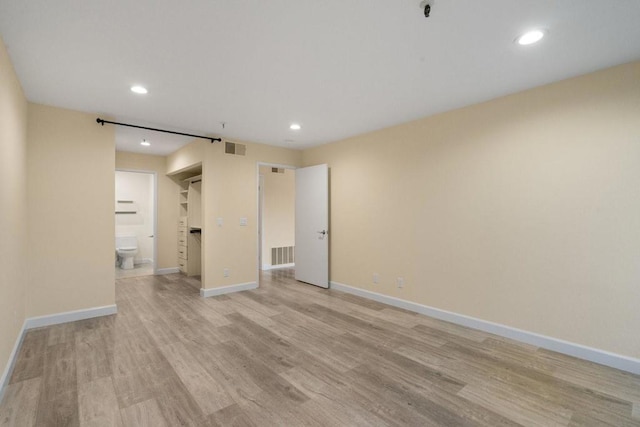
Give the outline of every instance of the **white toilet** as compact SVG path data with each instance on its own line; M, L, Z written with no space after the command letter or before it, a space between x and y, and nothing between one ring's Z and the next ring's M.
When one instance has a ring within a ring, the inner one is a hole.
M136 236L131 235L127 236L116 236L116 250L118 257L119 264L120 268L125 270L134 268L134 256L138 253L137 240Z

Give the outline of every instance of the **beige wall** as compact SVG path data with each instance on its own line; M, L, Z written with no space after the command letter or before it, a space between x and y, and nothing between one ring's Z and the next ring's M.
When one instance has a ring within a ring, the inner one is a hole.
M137 170L155 172L157 176L157 193L158 215L157 232L158 268L177 268L177 225L179 208L178 203L179 186L170 178L166 176L167 168L167 157L124 152L116 152L115 165L117 169Z
M198 139L184 146L175 152L167 156L166 165L166 174L174 174L186 168L189 168L199 163L203 162L206 146L212 143Z
M24 95L2 40L0 39L0 253L0 376L4 370L25 318L25 304L27 281L27 186L26 180L27 118L27 102Z
M224 143L209 144L205 145L205 161L203 165L203 208L204 212L203 257L203 288L213 288L245 283L257 282L258 265L257 254L257 210L258 162L298 166L301 161L302 151L281 148L265 145L247 143L246 156L224 154ZM247 217L248 226L239 226L241 217ZM218 228L215 218L223 218L223 226ZM225 278L222 271L227 267L230 271L230 276Z
M625 65L305 151L304 165L328 163L331 169L331 280L470 316L633 357L640 357L640 196L640 62ZM397 276L407 281L403 290L395 286ZM381 284L372 284L372 274L381 274Z
M293 246L295 245L295 171L291 169L284 169L284 173L273 173L270 166L260 166L260 174L264 177L263 186L263 223L262 262L263 266L271 266L271 248Z
M28 126L28 154L27 183L29 236L28 240L29 262L29 281L27 301L27 316L31 317L115 304L114 267L114 215L113 211L115 156L114 127L96 125L94 115L29 103Z

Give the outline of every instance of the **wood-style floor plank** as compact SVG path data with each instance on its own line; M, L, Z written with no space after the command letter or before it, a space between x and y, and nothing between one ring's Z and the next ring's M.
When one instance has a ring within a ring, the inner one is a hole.
M205 299L199 296L196 279L178 275L119 278L116 285L117 315L86 320L27 331L0 409L0 426L343 426L347 425L380 426L605 426L640 427L640 376L634 375L357 297L296 282L290 268L263 273L259 289Z
M234 403L233 399L227 394L222 384L209 375L207 371L185 347L179 344L163 346L161 350L182 382L193 397L204 414L209 415Z
M5 396L3 400L0 404L0 426L4 427L15 426L22 426L26 427L35 426L41 383L41 378L38 377L10 384L5 391Z
M245 427L253 427L259 425L252 422L251 420L241 408L238 404L234 403L234 404L226 407L210 415L207 419L208 425L212 427L216 426Z
M114 388L113 383L110 377L105 377L90 382L86 382L80 385L78 391L79 403L78 401L80 427L117 426L123 426L119 407Z
M120 410L123 426L155 427L169 427L161 412L156 400L154 399L150 399L130 406Z
M13 373L10 382L14 383L42 376L43 372L45 351L48 341L49 332L48 328L41 328L28 331L26 333L15 364Z

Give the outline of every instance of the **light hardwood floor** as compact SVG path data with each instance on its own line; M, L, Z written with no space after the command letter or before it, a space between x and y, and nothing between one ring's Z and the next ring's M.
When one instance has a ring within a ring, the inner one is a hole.
M119 267L115 266L115 278L117 279L133 277L145 276L154 275L154 268L152 263L146 263L144 264L136 264L133 269L125 270Z
M471 426L640 426L640 377L433 319L343 293L324 290L295 282L289 269L266 273L258 290L205 299L200 298L192 280L180 275L154 276L121 279L116 283L118 315L31 330L27 333L6 394L0 406L0 426L210 426L225 425L248 426L350 426L354 425Z

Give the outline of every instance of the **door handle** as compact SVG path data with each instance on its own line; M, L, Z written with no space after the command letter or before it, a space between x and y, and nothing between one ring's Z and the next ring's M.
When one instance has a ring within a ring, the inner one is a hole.
M325 230L321 230L323 231L318 231L318 233L323 235L324 236L329 233Z
M152 238L155 237L153 236L155 235L151 235L147 237Z

